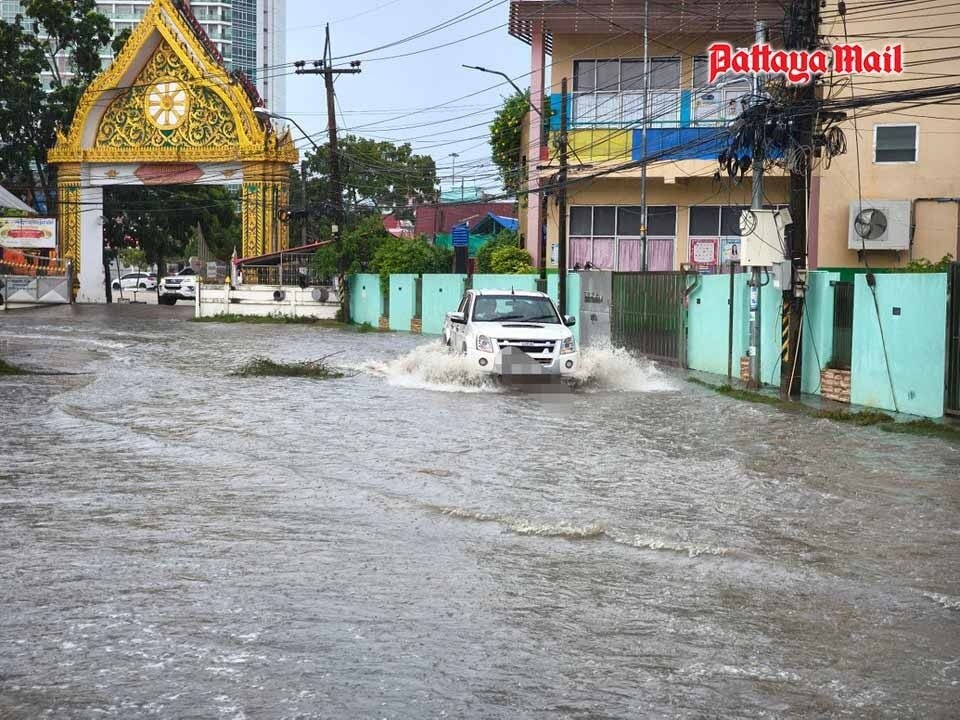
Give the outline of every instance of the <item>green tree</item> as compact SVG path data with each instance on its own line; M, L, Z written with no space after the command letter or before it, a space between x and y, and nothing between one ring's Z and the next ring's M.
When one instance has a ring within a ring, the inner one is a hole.
M337 273L339 258L343 255L346 260L345 264L348 274L354 274L371 270L376 252L383 242L392 237L385 229L379 213L364 215L356 225L343 233L339 244L332 244L318 249L315 254L314 264L316 272L321 275L332 276Z
M17 183L34 191L39 187L50 197L53 184L46 162L46 153L55 143L57 130L68 130L80 97L89 83L101 69L100 51L110 43L112 30L108 19L96 10L96 0L29 0L23 4L24 15L18 23L0 23L0 143L5 151L0 154L0 179ZM49 72L50 88L45 91L41 74ZM59 58L66 58L69 75L62 72Z
M382 290L388 289L389 278L390 274L407 273L413 274L432 273L446 273L451 271L453 259L453 251L449 248L444 248L433 245L422 238L406 239L391 236L379 246L374 254L372 267L380 276Z
M499 249L505 247L519 247L519 241L518 235L515 231L503 230L492 239L479 248L476 255L476 273L494 273L492 260L494 252Z
M535 272L532 266L532 256L525 250L516 246L503 246L494 250L491 257L491 264L493 272L499 274L523 274Z
M106 191L104 201L104 226L105 260L110 262L122 248L132 246L142 248L149 263L156 263L159 269L166 260L182 258L188 251L188 245L199 227L212 254L220 260L227 260L240 243L242 230L237 210L237 199L230 189L214 186L178 186L160 187L138 186L113 186Z
M415 154L409 144L397 144L348 135L339 139L340 167L343 185L344 227L348 229L355 226L373 211L393 211L401 218L412 219L411 202L427 202L435 200L437 180L435 163L432 157ZM332 210L330 198L328 145L322 145L318 151L307 155L307 182L308 205L320 211L312 213L308 226L310 235L317 237L328 237ZM298 174L294 187L300 188Z
M522 136L523 121L530 106L530 96L528 92L514 94L506 99L490 126L490 143L492 150L491 157L499 170L499 174L505 190L512 194L518 193L526 176L526 172L521 160L526 154L523 147Z

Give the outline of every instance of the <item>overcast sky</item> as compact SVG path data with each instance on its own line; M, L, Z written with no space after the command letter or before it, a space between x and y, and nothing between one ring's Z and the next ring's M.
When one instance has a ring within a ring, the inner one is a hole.
M518 76L529 72L530 47L507 34L508 0L416 0L357 0L348 3L329 0L287 0L287 61L312 60L323 55L324 23L330 22L334 57L362 60L360 75L341 75L336 84L341 132L397 141L410 141L417 151L434 157L445 189L449 187L452 160L450 153L456 152L456 185L464 176L468 187L474 175L480 184L499 189L492 175L486 136L496 108L513 90L500 77L462 68L462 64L480 65ZM326 132L326 109L322 76L287 75L287 112L311 134ZM421 32L482 5L480 14L419 38L386 49L365 52ZM448 43L452 45L404 57L394 57ZM529 84L525 76L516 81L524 89ZM447 102L443 107L427 109ZM469 117L450 120L471 113Z

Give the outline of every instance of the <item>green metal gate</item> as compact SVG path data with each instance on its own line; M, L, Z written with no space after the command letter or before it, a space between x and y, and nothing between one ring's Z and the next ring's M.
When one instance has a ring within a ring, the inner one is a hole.
M612 277L611 332L614 343L658 361L682 366L686 364L686 321L685 298L688 274L679 272L615 272Z
M953 263L948 270L948 289L949 297L947 339L947 367L945 409L946 413L954 415L960 415L960 263Z

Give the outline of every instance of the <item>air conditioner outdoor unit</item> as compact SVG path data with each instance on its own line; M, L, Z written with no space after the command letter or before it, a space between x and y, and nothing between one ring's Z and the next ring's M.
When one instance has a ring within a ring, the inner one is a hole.
M848 245L849 250L892 250L897 251L910 249L910 208L911 204L909 200L865 200L850 202Z

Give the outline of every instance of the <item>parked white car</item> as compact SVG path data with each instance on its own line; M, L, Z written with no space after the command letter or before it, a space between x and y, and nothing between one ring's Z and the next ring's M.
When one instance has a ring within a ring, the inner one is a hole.
M576 323L574 316L562 317L550 297L540 292L501 290L469 290L464 294L457 312L447 313L443 328L443 340L452 351L465 355L478 371L503 376L570 376L576 371L579 361L579 350L570 328Z
M191 268L187 267L174 275L164 277L160 285L159 296L158 300L160 304L173 305L180 299L193 301L196 297L196 292L198 276Z
M130 289L151 290L157 288L157 277L152 273L145 273L136 272L132 273L125 273L118 279L114 279L111 285L113 290Z

